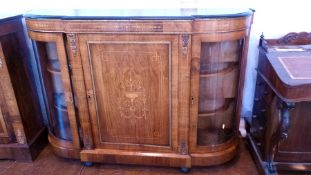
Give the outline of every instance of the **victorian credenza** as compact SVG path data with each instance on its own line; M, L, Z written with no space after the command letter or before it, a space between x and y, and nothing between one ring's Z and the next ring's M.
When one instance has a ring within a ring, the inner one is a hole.
M30 41L25 32L23 22L23 15L17 15L0 14L0 159L14 159L22 161L31 161L37 156L47 143L47 133L43 123L43 117L44 113L41 109L42 104L40 101L40 85L36 83L38 79L38 72L35 71L34 66L35 62L34 58L31 54L32 49L28 47Z
M277 171L295 170L296 171L311 171L311 151L310 142L311 138L310 134L311 130L310 125L311 119L310 115L311 111L311 73L310 69L311 63L311 54L310 50L311 38L311 34L306 32L300 33L290 33L278 39L265 39L262 35L259 45L259 60L257 70L258 74L257 78L252 121L250 123L250 128L249 139L257 162L262 174L277 174Z
M50 117L50 126L49 140L56 155L64 157L77 158L84 162L102 162L183 167L213 165L225 162L233 158L238 148L238 127L250 29L252 22L253 10L220 11L203 9L170 9L168 10L81 10L59 11L33 11L25 15L29 34L33 41L41 71Z

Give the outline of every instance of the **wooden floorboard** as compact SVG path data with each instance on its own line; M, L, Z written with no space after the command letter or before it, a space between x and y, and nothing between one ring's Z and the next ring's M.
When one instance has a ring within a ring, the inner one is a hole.
M50 146L47 146L40 154L37 159L33 162L32 163L28 163L16 162L5 170L1 171L0 175L75 175L79 174L83 166L78 160L73 160L56 157L52 152ZM0 161L0 166L1 168L2 164L7 162L7 160L3 161Z
M56 157L52 152L50 146L47 146L39 156L33 163L22 163L9 160L0 160L0 175L80 175L105 175L107 174L120 175L170 175L183 174L178 171L177 168L160 167L140 166L119 165L107 164L96 164L91 167L85 167L77 160L73 160ZM223 165L218 166L206 167L195 167L191 168L189 175L256 175L258 174L254 163L246 146L243 140L240 145L240 152L236 158L229 162Z

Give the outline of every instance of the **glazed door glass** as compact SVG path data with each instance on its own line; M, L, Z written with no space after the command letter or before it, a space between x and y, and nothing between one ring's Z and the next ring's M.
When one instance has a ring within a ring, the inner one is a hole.
M199 96L198 113L197 136L197 144L200 146L211 146L221 144L229 140L234 133L236 120L235 113L236 102L239 72L239 63L242 53L242 40L233 40L235 41L211 42L202 42L201 47L199 81Z
M58 138L71 141L72 139L72 135L69 120L66 101L65 94L64 85L62 79L60 63L57 53L57 48L55 42L43 42L35 41L34 44L38 53L39 59L41 66L42 77L44 82L46 94L49 113L49 118L50 122L49 123L50 131Z

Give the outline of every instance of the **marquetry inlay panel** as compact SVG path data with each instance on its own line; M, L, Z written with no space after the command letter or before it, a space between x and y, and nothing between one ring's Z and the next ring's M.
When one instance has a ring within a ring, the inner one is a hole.
M169 94L171 74L170 72L171 56L170 49L171 45L170 42L160 41L151 42L123 41L91 42L88 43L90 63L91 63L95 95L100 138L101 142L142 144L168 146L170 143L170 121L171 117L170 110L170 92Z

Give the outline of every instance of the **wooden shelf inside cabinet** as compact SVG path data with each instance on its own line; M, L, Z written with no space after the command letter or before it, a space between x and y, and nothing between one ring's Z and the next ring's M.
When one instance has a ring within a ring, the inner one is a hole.
M67 107L63 106L59 106L55 105L55 108L58 110L65 112L67 112Z
M234 135L233 130L234 129L211 128L207 128L209 129L198 129L198 145L202 147L207 147L219 145L226 142L227 141Z
M142 10L112 10L90 11L78 9L64 14L57 14L61 11L54 11L46 15L35 11L25 15L29 33L35 43L39 43L39 52L45 49L48 54L42 54L38 59L47 61L47 57L59 56L61 79L67 94L73 94L73 105L67 105L68 115L72 136L72 144L64 144L60 138L53 136L52 146L58 156L77 158L77 150L80 154L79 159L84 162L101 162L127 164L136 164L181 167L185 169L195 166L203 166L220 164L232 159L237 152L237 125L239 118L235 112L240 110L241 105L242 93L238 93L239 86L243 86L244 74L247 54L242 52L248 48L248 40L253 12L249 10L245 12L231 14L228 10L213 15L204 9L173 9L169 12L161 10L146 11ZM40 46L40 43L54 43L56 45ZM69 63L72 70L68 73Z
M221 144L228 140L233 133L233 121L232 117L231 117L234 111L235 106L234 102L231 102L222 109L218 110L214 112L206 113L202 114L202 113L198 115L198 143L200 146L205 145Z
M233 101L232 100L228 100L230 101L225 103L227 104L223 105L220 109L217 109L213 111L205 112L206 111L202 112L199 112L198 117L200 118L217 116L222 115L226 115L226 113L232 114L235 106Z
M62 75L61 74L60 70L54 69L50 66L48 66L47 69L47 71L54 75L54 74L58 76Z
M213 74L223 72L225 72L229 70L234 68L237 64L238 66L238 62L215 62L211 63L204 63L206 64L202 63L200 66L200 73L201 75L208 74Z
M228 66L224 69L216 71L217 72L207 73L201 72L200 75L200 77L208 77L217 76L222 77L226 76L228 76L226 75L230 73L235 74L231 72L236 71L234 70L238 69L238 65L234 64L228 64L231 66Z

